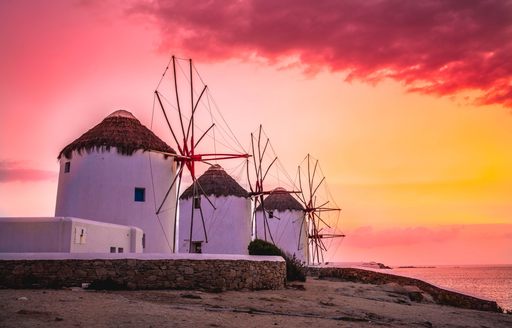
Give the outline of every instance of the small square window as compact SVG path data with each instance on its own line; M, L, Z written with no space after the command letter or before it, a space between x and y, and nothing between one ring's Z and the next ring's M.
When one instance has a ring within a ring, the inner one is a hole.
M201 205L201 200L200 196L195 196L194 199L194 207L195 209L199 209Z
M64 173L69 173L70 171L70 163L71 165L70 161L66 161L68 162L65 162Z
M274 216L273 211L270 211L268 212L269 218L274 218Z
M145 188L135 188L134 199L137 202L145 202Z
M192 242L192 253L202 253L202 242Z
M116 253L116 247L110 247L110 253Z
M123 253L124 251L125 250L121 247L118 247L118 253Z

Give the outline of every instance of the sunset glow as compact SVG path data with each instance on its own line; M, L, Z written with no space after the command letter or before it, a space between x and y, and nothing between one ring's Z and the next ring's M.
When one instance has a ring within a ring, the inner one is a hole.
M58 167L57 156L62 148L116 109L128 110L149 127L151 121L153 92L171 54L193 59L235 134L246 143L259 123L263 124L277 152L291 174L308 152L320 160L333 196L342 208L340 225L347 237L329 255L330 261L376 261L391 264L465 264L512 263L512 14L512 2L432 1L405 1L399 6L387 1L214 1L201 3L182 1L131 1L121 6L115 1L4 1L0 3L0 73L0 216L50 216L54 214ZM156 132L174 148L169 136Z

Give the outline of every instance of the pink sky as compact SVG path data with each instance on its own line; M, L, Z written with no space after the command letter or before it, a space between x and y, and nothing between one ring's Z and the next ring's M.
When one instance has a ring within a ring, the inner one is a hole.
M262 122L284 164L292 172L308 151L320 160L335 198L343 209L341 227L348 236L331 255L331 261L379 261L395 264L512 263L512 118L510 111L512 104L512 2L508 1L343 1L209 1L205 2L147 1L116 2L117 1L5 1L0 3L0 123L0 216L53 216L56 189L57 155L63 147L114 110L127 109L147 125L151 118L152 94L170 54L193 59L238 138L249 140L248 134Z

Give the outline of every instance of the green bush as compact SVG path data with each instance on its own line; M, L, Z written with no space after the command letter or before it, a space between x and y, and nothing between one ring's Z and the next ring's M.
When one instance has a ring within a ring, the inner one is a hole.
M305 263L299 260L295 257L295 253L291 258L288 253L284 258L286 262L287 272L287 280L290 281L300 281L305 282L306 280L306 270Z
M255 239L254 241L251 241L248 247L249 253L251 255L258 255L279 256L283 256L284 255L283 251L273 244L263 240L259 239Z
M286 267L287 281L306 281L306 269L305 264L296 258L295 255L291 256L283 251L275 245L266 241L258 239L253 240L248 246L249 254L253 255L282 256L286 262Z

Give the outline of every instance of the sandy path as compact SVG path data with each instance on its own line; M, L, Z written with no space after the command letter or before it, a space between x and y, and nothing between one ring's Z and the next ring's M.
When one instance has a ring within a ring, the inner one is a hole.
M412 302L394 286L387 285L379 286L345 282L327 281L310 279L304 284L305 290L289 289L274 291L247 291L216 293L207 293L195 291L119 291L99 292L79 290L0 290L0 327L195 327L265 327L274 326L307 327L331 327L335 326L352 327L384 326L395 327L512 327L512 315L466 310L433 304ZM24 296L28 300L18 300Z

